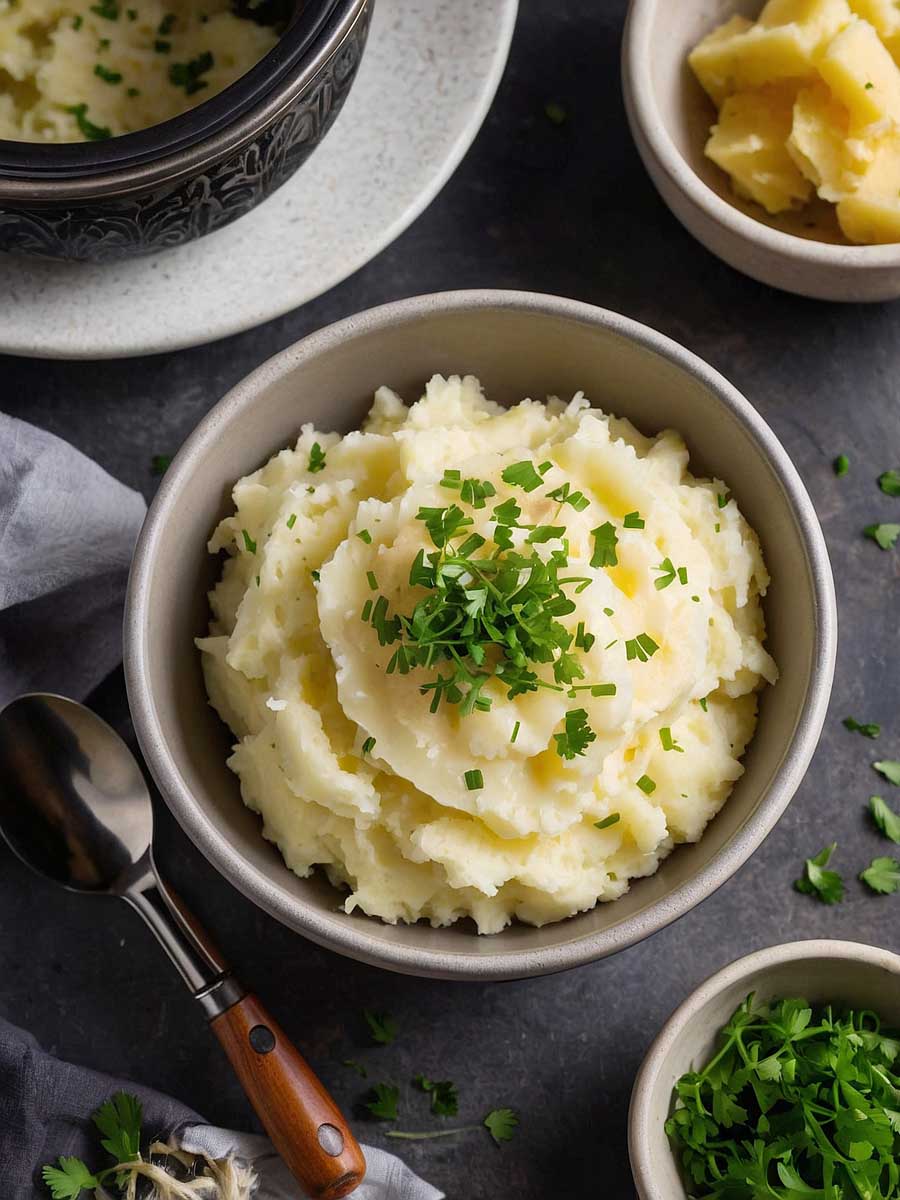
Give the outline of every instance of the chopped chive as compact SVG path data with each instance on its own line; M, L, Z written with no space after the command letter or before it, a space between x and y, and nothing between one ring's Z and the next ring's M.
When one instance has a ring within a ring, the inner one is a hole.
M378 591L378 581L373 571L369 570L367 573L367 579L370 589L374 591Z
M520 721L517 720L514 725L510 739L511 744L516 742L520 728Z
M644 774L637 780L636 785L642 791L649 796L656 790L656 783L648 776Z
M662 727L659 731L660 740L664 751L671 751L684 752L683 748L674 740L670 727Z
M373 603L372 599L367 599L364 604L362 609L361 618L363 622L368 623L373 609Z
M254 555L257 551L257 543L250 535L246 529L241 529L245 549L250 553Z
M372 536L368 529L364 529L357 532L357 537L366 544L371 544L372 540Z
M326 462L326 455L317 441L312 446L309 454L308 469L310 473L316 473L324 469Z
M94 75L111 85L120 83L123 77L120 72L110 70L100 63L96 63L93 71Z
M614 812L605 818L594 823L595 828L602 830L611 827L620 821L620 812Z
M708 712L708 697L703 697L698 700L699 705L704 712Z
M623 519L623 527L629 529L641 529L645 527L645 521L640 515L638 511L634 511L625 515Z
M478 769L470 769L465 772L464 777L466 787L469 791L482 789L484 785L482 772Z
M286 524L288 529L292 529L296 523L297 517L297 513L292 513L287 520Z
M376 743L376 739L369 735L362 744L362 754L365 755L369 754L374 748Z

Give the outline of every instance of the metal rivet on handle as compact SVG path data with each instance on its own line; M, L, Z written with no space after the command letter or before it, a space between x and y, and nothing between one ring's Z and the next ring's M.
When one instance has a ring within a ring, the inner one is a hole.
M275 1036L271 1030L266 1025L258 1024L251 1029L248 1036L250 1044L254 1051L259 1054L266 1054L270 1052L275 1048L276 1042Z
M344 1139L339 1129L329 1124L322 1124L317 1131L317 1140L324 1151L332 1157L336 1157L342 1153L344 1148Z

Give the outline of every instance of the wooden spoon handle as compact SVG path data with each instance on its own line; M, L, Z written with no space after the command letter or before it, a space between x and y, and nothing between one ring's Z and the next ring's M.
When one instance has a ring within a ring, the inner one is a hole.
M336 1200L355 1191L365 1175L364 1155L340 1112L305 1060L255 996L249 993L210 1023L232 1064L254 1108L275 1147L305 1192L316 1200Z

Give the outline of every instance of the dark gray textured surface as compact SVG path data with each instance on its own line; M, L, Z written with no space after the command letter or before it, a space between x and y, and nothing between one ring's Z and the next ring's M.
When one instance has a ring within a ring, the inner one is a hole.
M499 1104L517 1107L523 1121L518 1139L500 1152L482 1133L402 1146L409 1161L456 1200L512 1195L531 1200L602 1193L619 1200L631 1195L624 1128L631 1082L648 1043L672 1007L713 969L754 948L800 937L837 936L900 949L900 899L869 896L852 877L876 854L891 852L864 819L865 800L879 790L900 809L900 791L881 781L868 766L875 757L900 757L897 603L900 550L886 554L860 536L867 522L900 519L900 502L877 491L876 475L900 462L900 307L833 307L776 293L730 271L693 242L663 207L644 174L625 127L617 73L624 0L525 0L507 73L487 124L456 176L412 230L345 284L297 313L225 342L152 360L75 365L6 359L0 365L2 407L68 437L125 481L151 494L150 456L172 450L227 388L269 355L324 323L384 300L442 288L493 285L562 293L618 310L669 333L714 364L756 404L794 457L818 508L832 555L842 619L834 701L819 752L794 804L759 852L718 894L675 926L617 958L565 975L522 983L472 986L405 979L348 962L305 943L260 913L216 876L163 811L159 819L159 860L220 939L239 971L260 991L348 1109L361 1101L366 1085L340 1061L362 1057L374 1078L404 1085L404 1129L429 1125L425 1104L406 1085L416 1071L458 1083L463 1124ZM111 902L77 899L42 885L0 849L0 1012L27 1027L62 1055L169 1090L219 1123L249 1124L247 1104L181 987L131 913ZM803 858L833 839L849 883L846 903L830 910L790 889ZM394 1047L367 1048L361 1008L390 1009L402 1028ZM97 698L104 714L126 729L122 680L114 677ZM848 714L884 725L877 744L844 731L839 719ZM570 118L556 128L542 114L549 98L564 103ZM835 480L830 461L841 450L852 458L850 475ZM384 1145L383 1126L358 1120L360 1136Z

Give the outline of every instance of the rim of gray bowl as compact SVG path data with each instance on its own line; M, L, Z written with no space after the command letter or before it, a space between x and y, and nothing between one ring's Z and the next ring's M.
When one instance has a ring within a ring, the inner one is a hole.
M862 246L827 243L799 237L773 228L749 216L729 203L703 182L681 155L668 133L667 126L656 103L651 68L651 45L653 41L655 15L660 5L672 0L631 0L622 41L622 78L629 115L639 128L658 164L681 190L711 219L734 234L797 262L864 271L873 268L900 267L900 244Z
M652 1107L653 1085L666 1058L689 1021L720 993L742 979L785 963L810 959L832 959L878 966L900 977L900 955L879 947L845 940L811 939L779 944L762 949L736 960L713 974L687 997L670 1016L653 1042L640 1068L633 1088L628 1117L628 1150L634 1180L641 1200L684 1200L662 1191L655 1181L648 1155L648 1141L654 1126Z
M837 619L834 585L824 537L803 482L777 437L747 399L709 364L663 334L622 315L571 299L524 291L479 289L429 294L382 305L344 319L311 334L269 359L235 386L202 419L169 466L149 510L136 547L127 592L124 625L124 660L127 689L137 738L149 768L163 796L182 827L215 867L241 892L275 918L316 943L372 965L428 977L485 981L523 978L565 970L626 949L678 919L718 889L752 855L777 822L801 782L816 747L829 702L836 655ZM338 913L324 915L285 895L262 871L250 867L218 828L195 804L172 761L162 738L146 665L147 593L157 545L166 534L180 480L192 470L222 426L253 405L261 388L300 369L305 361L345 340L438 313L447 314L492 308L515 309L600 326L659 355L700 380L740 422L768 460L792 505L808 555L816 608L817 634L810 683L792 742L766 796L735 836L699 873L656 904L612 928L546 948L498 953L454 954L375 941Z

